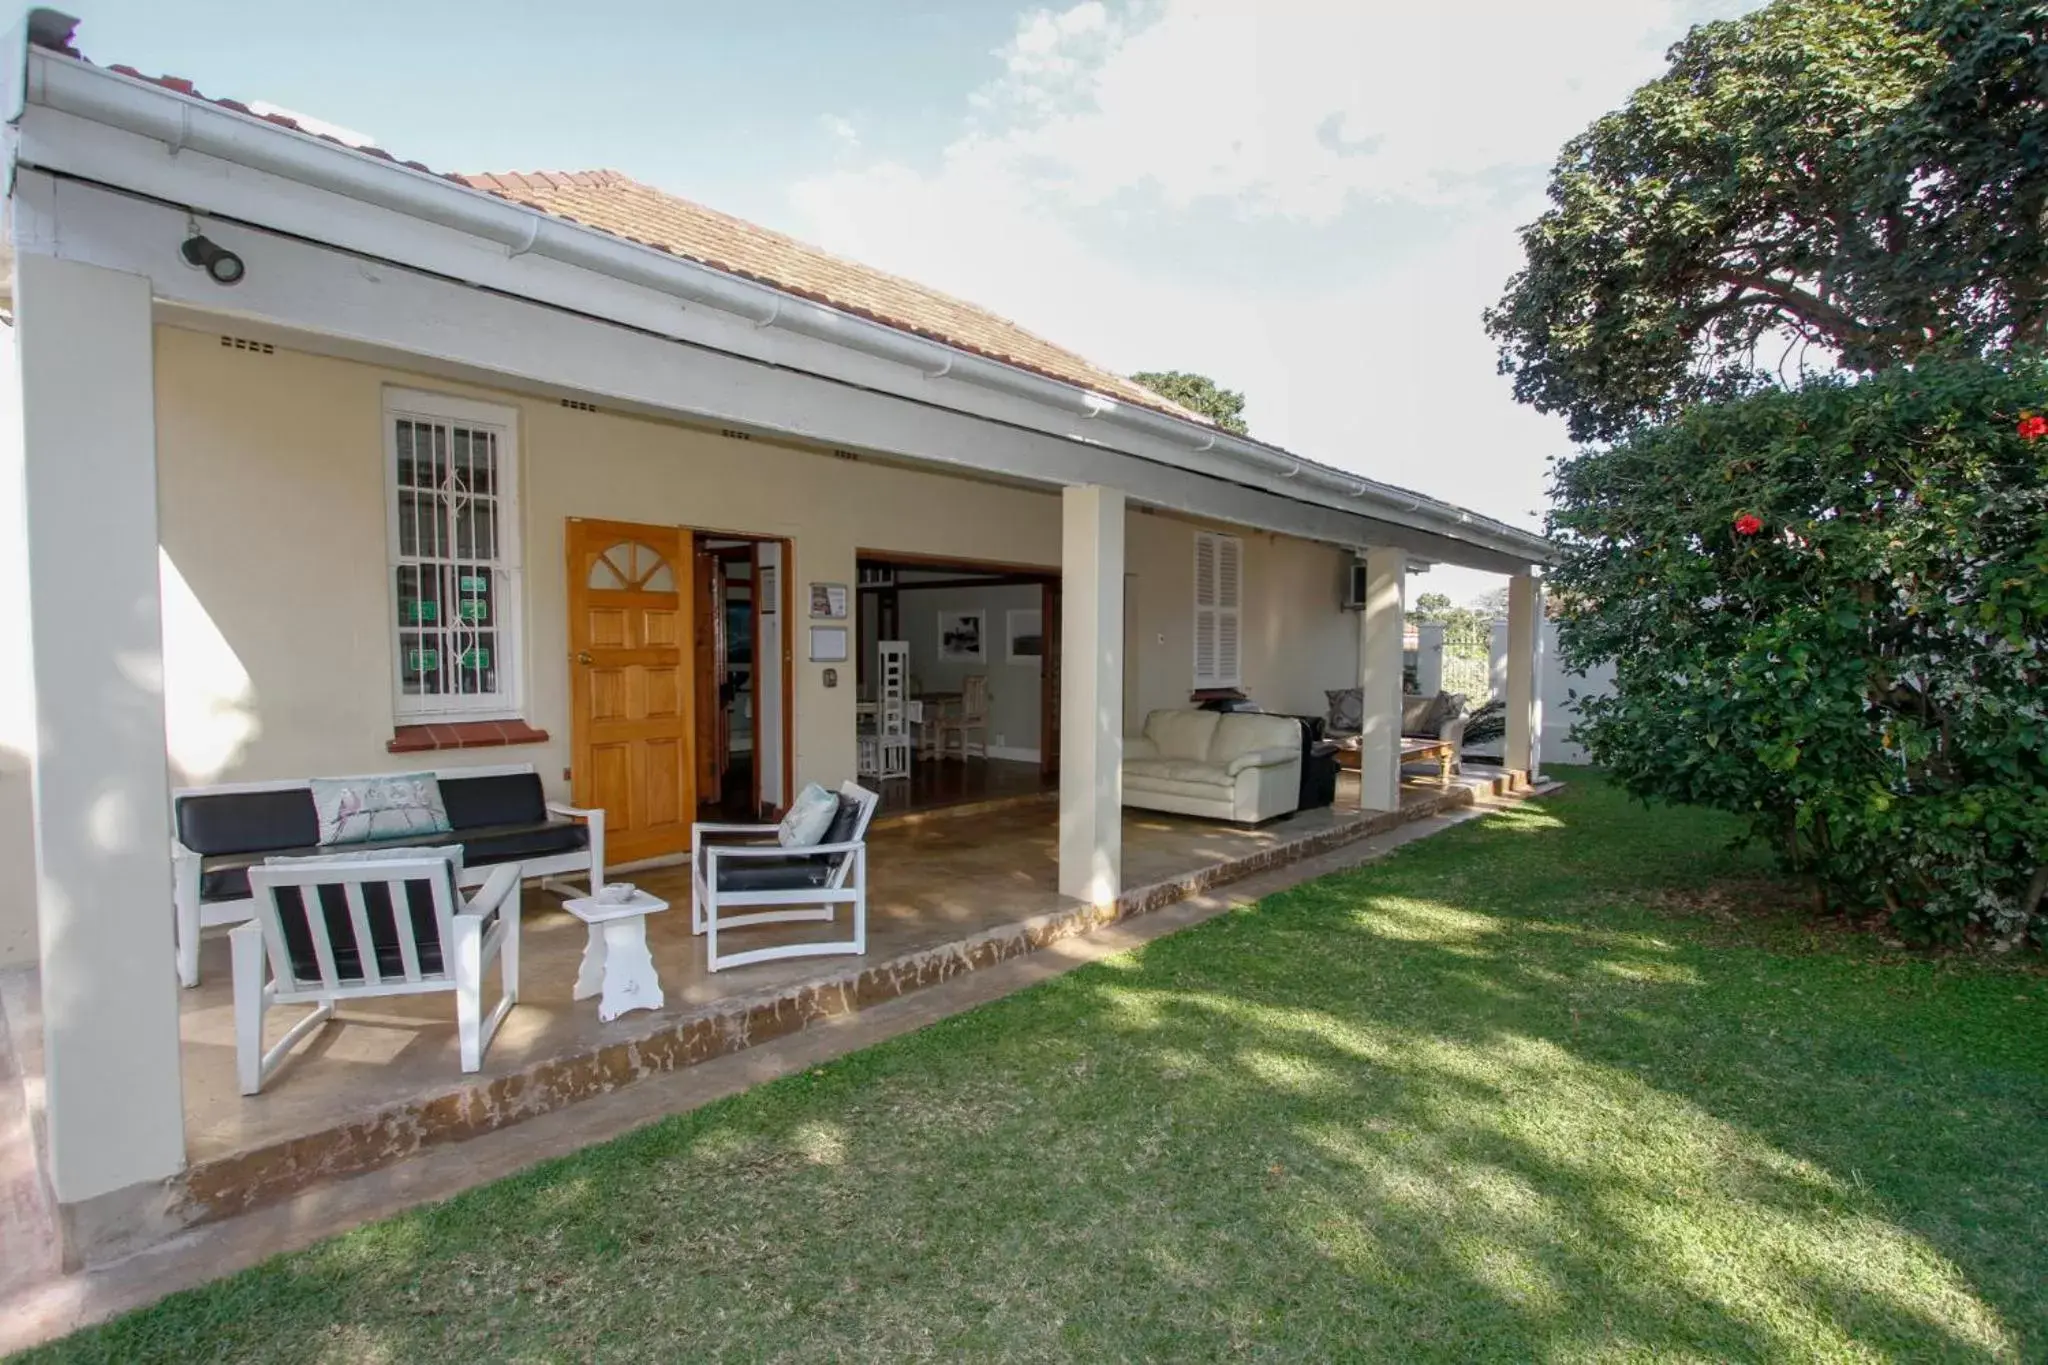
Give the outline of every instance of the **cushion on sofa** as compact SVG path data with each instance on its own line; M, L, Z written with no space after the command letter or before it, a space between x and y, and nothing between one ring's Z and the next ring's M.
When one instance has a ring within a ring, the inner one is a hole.
M1207 760L1218 723L1225 718L1217 712L1179 709L1155 710L1147 717L1144 734L1156 745L1160 758L1199 761Z
M1412 736L1432 736L1436 735L1441 702L1440 693L1424 696L1416 694L1403 694L1402 701L1401 734Z
M1126 787L1135 781L1141 786L1149 782L1173 782L1219 788L1227 793L1233 782L1224 768L1206 762L1158 758L1126 761L1122 768Z
M456 831L495 826L538 824L550 819L542 783L538 772L518 772L472 777L443 775L438 785L449 824Z
M1301 726L1292 716L1241 712L1222 715L1207 756L1211 763L1226 767L1241 754L1255 750L1286 749L1298 755L1301 745Z
M1232 758L1225 767L1226 773L1232 776L1251 768L1281 766L1299 762L1301 758L1300 746L1296 744L1244 751Z
M434 773L415 772L311 779L309 786L319 822L318 842L323 845L354 843L403 836L432 836L448 832L450 824Z
M307 848L317 843L319 835L318 819L311 792L303 787L282 790L214 793L179 797L175 814L179 841L190 850L203 855Z
M1234 803L1234 781L1179 781L1160 778L1142 778L1126 782L1124 790L1126 804L1146 806L1150 797L1176 797L1220 807L1223 818L1228 818Z
M1328 732L1332 734L1357 734L1363 728L1363 708L1362 687L1355 686L1336 690L1326 690L1327 709L1325 718Z
M464 867L479 867L577 852L589 848L589 829L579 822L555 821L540 825L511 825L462 830L425 838L400 838L350 847L367 852L381 852L387 848L461 846ZM271 856L316 857L334 852L333 848L312 843L288 849L220 853L206 856L201 860L200 897L202 903L239 900L250 896L247 869Z

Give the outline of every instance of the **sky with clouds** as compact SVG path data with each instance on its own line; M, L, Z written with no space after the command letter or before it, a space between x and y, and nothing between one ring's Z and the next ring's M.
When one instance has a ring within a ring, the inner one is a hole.
M978 0L787 0L783 5L598 1L576 7L505 0L481 26L472 8L369 0L349 12L201 0L171 7L145 0L84 1L80 43L90 58L195 78L207 93L262 100L368 133L399 154L452 170L612 168L971 299L1117 370L1192 369L1246 392L1253 433L1302 453L1528 525L1540 523L1548 457L1568 449L1561 423L1514 405L1479 318L1520 262L1515 229L1541 211L1547 170L1562 142L1662 68L1662 52L1693 23L1750 9L1752 0L1466 0L1457 6L1378 0L1094 0L1042 8ZM1439 572L1417 586L1467 596L1488 580Z

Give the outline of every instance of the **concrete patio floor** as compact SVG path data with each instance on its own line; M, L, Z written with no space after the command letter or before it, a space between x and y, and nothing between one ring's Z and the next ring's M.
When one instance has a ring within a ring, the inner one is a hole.
M1124 819L1124 895L1116 907L1096 910L1056 894L1056 810L1043 800L878 829L870 837L869 951L865 956L798 959L708 974L701 942L689 933L687 868L646 869L630 878L672 905L648 920L648 939L666 997L663 1008L599 1023L595 1001L570 999L586 931L548 892L527 891L522 928L521 996L474 1075L458 1066L452 998L427 996L355 1003L303 1044L256 1097L241 1096L236 1080L231 983L225 932L212 932L201 950L202 984L181 994L181 1031L188 1168L145 1210L124 1204L73 1228L73 1241L112 1252L283 1199L320 1182L360 1173L783 1035L1175 902L1201 891L1442 812L1502 789L1501 778L1474 773L1445 790L1432 780L1407 784L1398 814L1357 812L1355 779L1347 774L1335 808L1305 812L1258 829L1132 810ZM40 1051L33 977L25 974L0 989L31 1107L39 1087ZM825 926L789 925L739 931L762 943L792 941ZM294 1006L273 1011L268 1030L273 1042L304 1012Z

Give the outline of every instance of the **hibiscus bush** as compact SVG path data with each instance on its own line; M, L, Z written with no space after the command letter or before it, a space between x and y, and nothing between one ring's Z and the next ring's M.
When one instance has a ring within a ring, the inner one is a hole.
M1582 702L1578 738L1635 796L1735 811L1835 908L1886 915L1899 934L1915 942L2048 940L2048 659L2048 368L2037 357L2000 362L1948 359L1696 406L1677 419L1559 464L1551 529L1566 553L1552 579L1567 664L1615 663L1615 693Z

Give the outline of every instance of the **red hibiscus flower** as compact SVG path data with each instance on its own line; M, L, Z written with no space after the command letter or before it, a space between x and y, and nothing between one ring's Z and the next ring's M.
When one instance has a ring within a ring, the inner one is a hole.
M2036 415L2026 415L2017 424L2018 435L2029 442L2048 435L2048 416Z
M1739 534L1745 536L1754 536L1763 529L1763 523L1759 518L1751 514L1743 514L1734 521L1734 530Z

